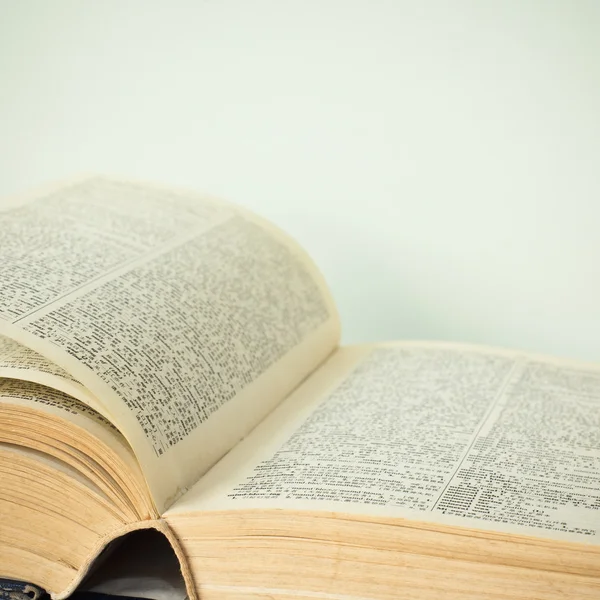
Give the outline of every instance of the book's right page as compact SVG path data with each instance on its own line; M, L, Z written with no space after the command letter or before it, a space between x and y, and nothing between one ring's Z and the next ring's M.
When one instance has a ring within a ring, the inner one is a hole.
M398 343L342 348L334 356L167 512L167 520L177 520L178 515L210 511L261 509L307 510L411 519L453 526L600 545L600 367L481 347L430 343Z

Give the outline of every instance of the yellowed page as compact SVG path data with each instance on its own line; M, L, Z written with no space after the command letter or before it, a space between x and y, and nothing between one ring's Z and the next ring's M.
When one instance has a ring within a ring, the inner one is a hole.
M166 515L198 511L261 508L326 511L395 517L513 533L600 544L600 367L478 347L422 343L344 347L198 483Z
M116 509L121 511L121 516L130 520L157 517L138 463L129 444L118 430L101 415L84 403L58 390L31 382L16 379L0 378L0 445L19 446L65 462L80 473L80 479L86 479L88 487L101 488L103 495L108 495Z
M334 350L339 340L339 318L324 281L304 252L290 239L265 222L233 206L192 193L97 177L87 178L59 188L3 214L0 229L0 333L36 351L68 372L98 401L97 410L118 426L136 452L159 512L180 495L268 413Z
M138 466L130 446L114 425L84 403L55 389L26 381L9 379L0 379L0 406L14 406L37 411L56 416L85 430L112 449L123 461L131 471L132 476L140 470Z
M0 335L0 378L10 378L33 382L56 389L76 398L98 411L102 412L103 407L80 382L75 379L66 371L43 356L7 337Z

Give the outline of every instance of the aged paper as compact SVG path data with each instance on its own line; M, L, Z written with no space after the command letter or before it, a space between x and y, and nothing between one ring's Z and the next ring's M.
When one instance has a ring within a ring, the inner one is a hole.
M111 498L112 502L130 518L135 519L156 516L138 463L127 441L112 424L88 405L56 389L27 381L0 377L0 446L27 448L63 462L79 472L79 480L86 479L87 485L102 490L102 494Z
M189 492L171 512L277 507L304 510L322 510L398 517L525 534L600 543L600 369L539 358L516 353L446 345L402 344L341 349L323 368Z
M66 371L40 354L24 346L9 338L0 335L0 378L10 378L33 382L59 390L82 401L100 413L104 410L100 402L90 394L86 388Z
M97 399L95 408L120 428L138 456L159 511L178 497L331 353L339 341L339 321L333 303L320 274L296 244L265 222L227 204L193 194L100 178L91 178L61 188L40 199L4 213L0 237L0 276L4 282L0 297L0 332L41 354L64 369Z

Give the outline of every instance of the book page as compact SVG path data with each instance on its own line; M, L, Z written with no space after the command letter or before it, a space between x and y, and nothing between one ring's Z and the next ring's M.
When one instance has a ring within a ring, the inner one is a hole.
M16 379L40 384L58 390L83 402L97 411L103 411L102 406L79 381L74 378L66 371L43 356L9 338L0 335L0 378Z
M191 490L168 514L208 510L267 508L332 511L405 518L482 529L600 544L600 368L551 360L511 352L459 346L409 343L342 349Z
M136 453L159 511L178 497L255 425L334 350L339 340L339 319L322 277L301 249L285 235L253 215L225 203L191 193L98 177L84 179L3 213L0 229L0 333L26 346L60 366L85 387L97 402L97 410L118 426Z
M83 429L108 446L126 463L133 473L138 471L131 449L124 438L111 422L84 403L53 388L26 381L0 378L0 414L4 414L1 409L8 406L21 407L27 410L33 410L58 417ZM9 436L16 435L16 431L0 432L0 436L4 435ZM19 439L11 440L10 443L18 443ZM30 434L33 439L37 436ZM2 439L8 443L9 439Z
M16 446L61 460L79 473L78 481L87 480L86 486L100 490L102 495L111 500L114 506L130 519L156 517L141 471L130 446L114 425L86 404L56 389L28 381L0 377L0 445Z

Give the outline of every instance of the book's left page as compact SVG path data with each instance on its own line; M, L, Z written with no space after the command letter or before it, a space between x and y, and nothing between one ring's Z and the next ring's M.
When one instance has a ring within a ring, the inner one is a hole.
M339 317L321 274L298 245L273 226L246 211L226 203L190 192L98 177L86 177L17 201L8 201L0 216L0 334L38 354L5 347L2 375L58 386L90 405L117 426L132 447L138 459L158 511L162 512L271 411L280 401L330 355L339 343Z

